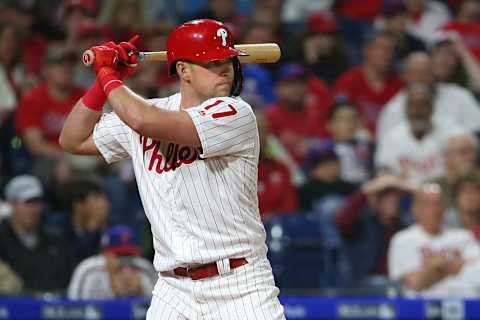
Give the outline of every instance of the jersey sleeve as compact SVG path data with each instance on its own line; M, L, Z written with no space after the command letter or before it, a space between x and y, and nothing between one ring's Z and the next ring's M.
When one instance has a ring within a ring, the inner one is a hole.
M205 158L238 153L253 148L258 138L258 134L255 117L251 108L246 102L228 97L208 99L198 107L190 108L186 110L193 122L196 128L200 139L203 152L201 156Z
M130 143L132 135L131 129L113 112L103 114L96 126L93 133L93 139L95 144L107 163L113 163L120 160L129 158L131 153L131 145Z

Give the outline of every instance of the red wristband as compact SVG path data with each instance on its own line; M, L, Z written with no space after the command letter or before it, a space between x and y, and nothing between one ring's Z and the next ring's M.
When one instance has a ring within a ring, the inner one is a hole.
M83 104L88 108L92 110L97 112L102 111L104 105L107 99L107 97L101 88L97 80L95 82L89 89L85 94L82 99Z
M97 80L101 86L102 90L108 98L109 93L114 89L118 87L123 85L123 81L121 80L119 74L113 69L108 67L104 67L99 70L99 71L97 75Z

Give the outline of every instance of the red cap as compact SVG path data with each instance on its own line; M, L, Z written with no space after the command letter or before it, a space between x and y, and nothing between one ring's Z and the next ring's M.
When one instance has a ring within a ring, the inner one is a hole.
M173 67L175 62L179 60L186 60L204 62L208 62L216 60L221 60L241 55L249 55L234 48L234 43L232 34L225 24L216 20L206 19L200 19L187 22L179 26L170 33L167 40L167 60L170 73L174 73Z
M317 11L311 15L308 19L307 23L309 31L314 32L321 32L325 33L334 32L338 31L338 25L336 20L334 16L331 12L325 11Z

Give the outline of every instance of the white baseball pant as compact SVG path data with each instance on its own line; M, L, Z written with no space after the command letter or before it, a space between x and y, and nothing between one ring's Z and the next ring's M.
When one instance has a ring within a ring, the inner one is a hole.
M222 275L195 281L189 278L176 276L168 273L161 273L153 291L152 301L147 313L146 320L188 320L206 320L215 319L248 320L252 319L263 320L275 320L285 319L283 307L278 300L279 289L275 285L272 271L269 261L265 258L252 260L248 259L249 263L228 271Z

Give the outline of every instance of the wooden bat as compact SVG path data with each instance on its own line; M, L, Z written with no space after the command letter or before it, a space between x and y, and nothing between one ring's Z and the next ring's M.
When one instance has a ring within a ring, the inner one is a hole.
M281 53L280 47L275 43L260 43L258 44L241 44L235 45L235 48L248 54L248 56L239 56L240 63L275 63L280 59ZM159 51L157 52L140 52L139 61L167 61L167 51ZM90 66L94 63L95 57L94 52L90 50L86 50L82 56L82 61L85 66Z

